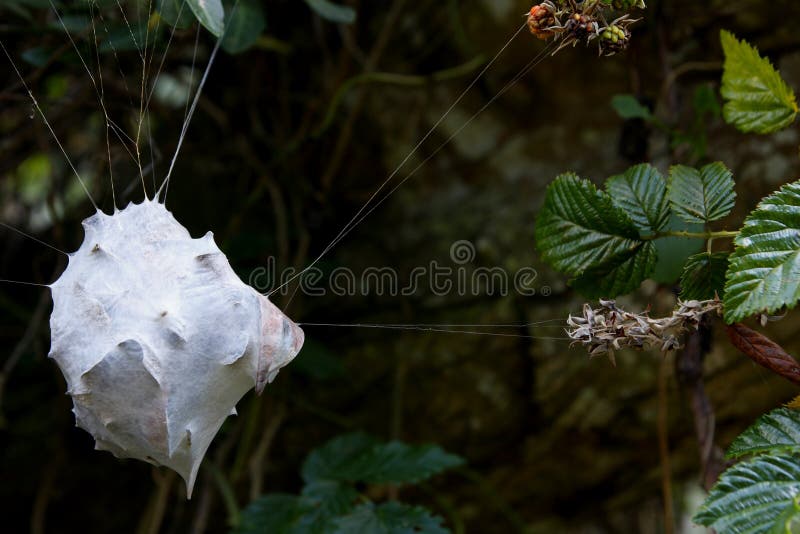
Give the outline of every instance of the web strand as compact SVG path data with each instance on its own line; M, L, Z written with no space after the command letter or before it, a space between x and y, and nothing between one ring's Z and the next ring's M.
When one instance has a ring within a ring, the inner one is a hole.
M57 144L69 166L75 175L88 198L96 211L100 211L84 181L73 164L66 151L40 106L34 95L18 68L4 44L0 39L0 46L11 64L12 67L31 100L35 108L40 116Z
M49 285L31 282L20 281L14 280L4 279L0 279L0 283L6 283L18 285L33 286L45 288L50 288Z
M385 195L376 203L363 213L387 183L394 177L410 156L418 150L422 143L421 141L391 175L389 179L383 183L358 212L343 228L339 233L308 266L268 293L268 297L272 295L302 275L314 266L331 250L382 204L395 192L453 140L492 104L525 76L546 57L554 43L550 43L539 52L519 73L451 135ZM453 105L428 133L423 139L423 141L429 137L435 128L439 125L466 93L462 93ZM495 61L520 31L519 29L489 64L487 68ZM473 86L486 70L486 67L470 85L467 91Z
M135 161L137 161L135 156L131 153L126 144L123 137L136 144L110 117L105 103L104 92L104 85L102 75L102 67L100 62L99 47L93 14L93 8L90 4L90 20L94 37L98 71L97 80L88 65L75 41L52 0L49 0L50 5L62 28L88 75L98 97L102 112L104 116L106 128L106 143L109 165L109 170L114 207L116 211L116 196L113 177L109 131L113 131L119 140Z
M403 185L428 163L432 159L447 146L465 129L470 125L487 109L498 99L515 85L546 57L554 42L546 47L530 62L509 82L463 124L456 130L442 143L384 196L365 213L350 226L344 234L334 242L333 246L337 245L342 240L398 190Z
M177 146L171 162L165 179L155 196L156 200L160 201L166 204L166 195L171 177L177 158L179 154L190 123L195 111L215 59L224 38L231 24L226 24L221 34L218 38L210 55L208 63L201 78L187 116L182 127ZM228 20L233 20L233 14L237 11L239 0L236 0L228 16ZM160 196L164 190L164 197Z
M69 254L58 248L50 244L39 239L34 236L27 233L14 227L0 221L0 226L30 239L40 244L49 248L66 256L69 256Z
M571 339L566 336L541 336L472 330L441 328L434 326L400 325L373 324L365 323L343 324L327 323L298 323L298 326L307 327L340 328L388 330L403 331L410 331L427 333L450 334L496 337L549 340L568 341Z
M358 211L316 258L304 269L290 278L283 284L269 293L268 297L303 274L315 265L348 233L351 226L367 208L370 204L399 172L424 143L444 121L489 69L499 58L527 25L523 24L506 42L495 55L462 92L444 113L401 161Z

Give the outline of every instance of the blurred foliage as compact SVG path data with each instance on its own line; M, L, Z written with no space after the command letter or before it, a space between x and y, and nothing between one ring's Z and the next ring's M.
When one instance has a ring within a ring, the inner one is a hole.
M712 160L725 161L737 178L738 201L731 218L741 221L759 199L799 173L796 132L790 127L768 138L744 138L714 112L724 57L718 38L723 26L757 46L796 88L800 42L791 24L777 24L800 16L797 1L651 1L627 53L600 59L580 46L547 58L521 78L318 263L323 272L390 265L405 276L435 260L445 264L454 241L474 242L476 255L465 269L535 267L535 295L437 295L428 288L400 297L373 294L309 296L291 285L274 298L299 323L516 325L482 334L306 326L307 348L261 397L246 396L212 445L190 502L171 473L94 451L90 437L75 427L62 377L47 358L49 294L36 288L5 284L0 292L0 478L4 517L0 530L12 532L225 532L253 499L277 493L287 506L270 506L265 513L295 514L311 490L299 474L305 458L334 436L362 429L386 442L436 443L466 460L465 466L417 485L346 484L376 503L357 505L351 521L372 526L400 513L458 532L658 532L664 530L656 433L656 365L638 355L621 355L616 371L591 361L559 339L564 318L584 301L533 252L534 218L554 177L566 169L596 181L648 160L664 176L670 163L700 168ZM239 21L244 29L223 41L173 172L167 206L195 237L210 229L244 281L273 257L279 269L305 267L327 246L521 24L530 5L491 0L299 2L239 0L254 16ZM0 39L21 71L73 163L105 212L152 194L167 173L186 113L216 41L181 1L75 2L54 2L80 51L79 58L47 0L11 0L0 3ZM0 220L66 251L76 250L91 206L12 69L0 69ZM706 384L717 413L716 443L726 444L757 416L794 392L718 343L706 362ZM391 183L392 188L498 93L542 50L541 42L521 34L437 128ZM667 400L676 510L687 522L695 508L699 456L684 388L671 379ZM47 284L59 276L65 257L3 228L0 278ZM672 308L683 259L701 251L702 241L677 238L679 250L662 252L655 272L632 299L657 311ZM656 120L634 114L619 118L609 104L613 95L632 95ZM783 343L792 343L795 322L774 326ZM674 217L666 228L698 230ZM657 270L673 258L683 258L663 276ZM324 483L308 497L318 503L329 484ZM107 127L98 92L113 126Z
M242 512L236 532L240 534L273 533L339 533L356 532L395 533L416 532L435 534L449 532L441 526L442 520L421 507L413 507L394 501L377 505L355 488L359 484L395 484L418 483L434 475L463 463L462 458L446 453L436 446L409 446L399 442L381 443L373 437L360 433L353 433L337 437L310 454L303 464L302 474L305 484L299 496L279 494L266 495L254 501Z

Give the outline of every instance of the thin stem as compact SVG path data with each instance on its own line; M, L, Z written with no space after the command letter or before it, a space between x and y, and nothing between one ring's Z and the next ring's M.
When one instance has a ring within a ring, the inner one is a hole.
M699 232L677 231L666 231L662 232L659 232L650 236L642 237L642 239L647 241L667 237L674 237L693 238L711 240L711 239L728 238L733 238L739 235L739 231L715 231Z

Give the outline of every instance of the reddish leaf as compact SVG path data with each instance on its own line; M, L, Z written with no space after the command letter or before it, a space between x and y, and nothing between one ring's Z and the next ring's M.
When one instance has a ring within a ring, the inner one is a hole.
M800 364L780 346L762 334L740 323L736 323L725 327L729 338L735 347L758 364L780 375L794 383L800 385Z

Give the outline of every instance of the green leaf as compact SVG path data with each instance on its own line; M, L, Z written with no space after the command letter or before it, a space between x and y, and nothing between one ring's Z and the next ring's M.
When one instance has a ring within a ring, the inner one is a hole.
M705 223L719 219L729 214L733 207L735 202L734 182L731 173L724 164L717 162L705 166L698 170L693 168L682 165L673 166L670 171L669 198L672 208L679 217L688 222Z
M306 459L302 467L301 473L304 480L308 483L319 480L359 480L350 477L350 472L354 471L353 466L374 446L379 442L372 436L362 433L351 433L334 438L321 447L314 450Z
M640 231L647 233L656 233L664 229L669 220L670 213L667 198L667 189L665 181L657 169L648 164L641 164L630 167L624 174L611 177L606 181L605 188L615 205L625 211Z
M791 512L795 506L795 500L800 494L800 463L796 457L785 455L781 456L763 455L751 460L737 464L724 472L693 520L698 524L716 529L719 533L732 534L751 534L781 532L781 523L785 525L797 516L797 511Z
M187 0L188 5L200 23L214 35L219 38L223 33L224 29L224 10L221 0Z
M397 502L389 502L378 505L367 503L362 505L355 509L352 513L337 520L335 534L367 533L372 534L445 534L449 531L442 526L443 519L433 515L427 510L421 507L414 507Z
M308 519L312 525L322 526L335 517L350 512L359 498L359 494L352 486L334 481L318 481L306 485L302 491L302 495L313 507L313 512Z
M770 534L797 534L800 530L800 501L799 503L796 497L792 505L787 507L775 521L774 527L770 530Z
M306 500L295 495L277 494L270 494L262 497L250 503L241 513L238 527L232 532L236 534L308 534L308 529L304 521L304 516L311 511L311 504Z
M157 5L157 10L160 16L166 23L175 28L180 29L185 29L191 26L195 20L192 10L189 6L187 0L158 0Z
M221 45L228 53L235 54L242 52L251 47L261 35L265 26L265 18L260 0L226 0L225 5L228 9L227 27Z
M628 94L620 94L612 97L611 106L622 119L630 119L639 118L650 121L653 117L651 111L645 106L641 104L635 96Z
M351 486L335 482L320 482L306 485L300 496L281 494L265 495L254 501L242 511L238 528L233 533L238 534L261 534L265 533L294 534L326 534L332 531L334 527L333 523L335 519L352 511L360 495Z
M579 292L589 298L606 298L625 294L635 290L653 273L657 258L656 245L650 240L639 244L627 255L620 256L605 264L589 268L581 275L572 281L572 286Z
M741 232L734 240L736 247L730 258L730 263L726 278L724 307L726 322L731 323L761 312L772 313L784 306L792 309L800 298L800 181L784 186L778 191L762 200L756 209L746 218Z
M722 252L712 253L704 252L692 256L688 259L683 271L680 282L681 288L681 298L685 300L705 300L714 298L716 293L721 299L724 295L725 276L728 266L728 252Z
M356 18L356 11L350 7L336 4L327 0L305 0L306 4L321 17L334 23L347 24L351 24L355 22Z
M768 60L759 56L758 50L744 41L740 41L728 31L721 31L721 40L725 56L721 93L726 102L723 108L723 118L742 132L770 133L786 127L794 121L798 111L795 95Z
M359 498L359 494L352 486L338 482L325 481L312 483L305 486L302 492L302 497L309 507L303 517L303 524L306 528L305 534L326 534L332 531L334 527L333 523L336 518L351 512Z
M765 453L790 453L800 451L800 410L785 408L779 408L761 416L755 423L736 438L725 455L729 458L737 458L745 455Z
M638 229L626 212L615 205L609 195L596 189L594 185L570 173L559 176L548 188L545 200L536 222L535 233L536 245L544 260L560 271L572 276L580 276L591 267L600 268L629 260L633 252L642 247Z
M365 434L356 433L337 437L310 454L302 468L302 475L306 482L325 480L352 482L361 481L369 483L414 483L428 478L443 471L462 464L464 459L448 453L437 446L429 445L411 446L395 441L384 444Z

